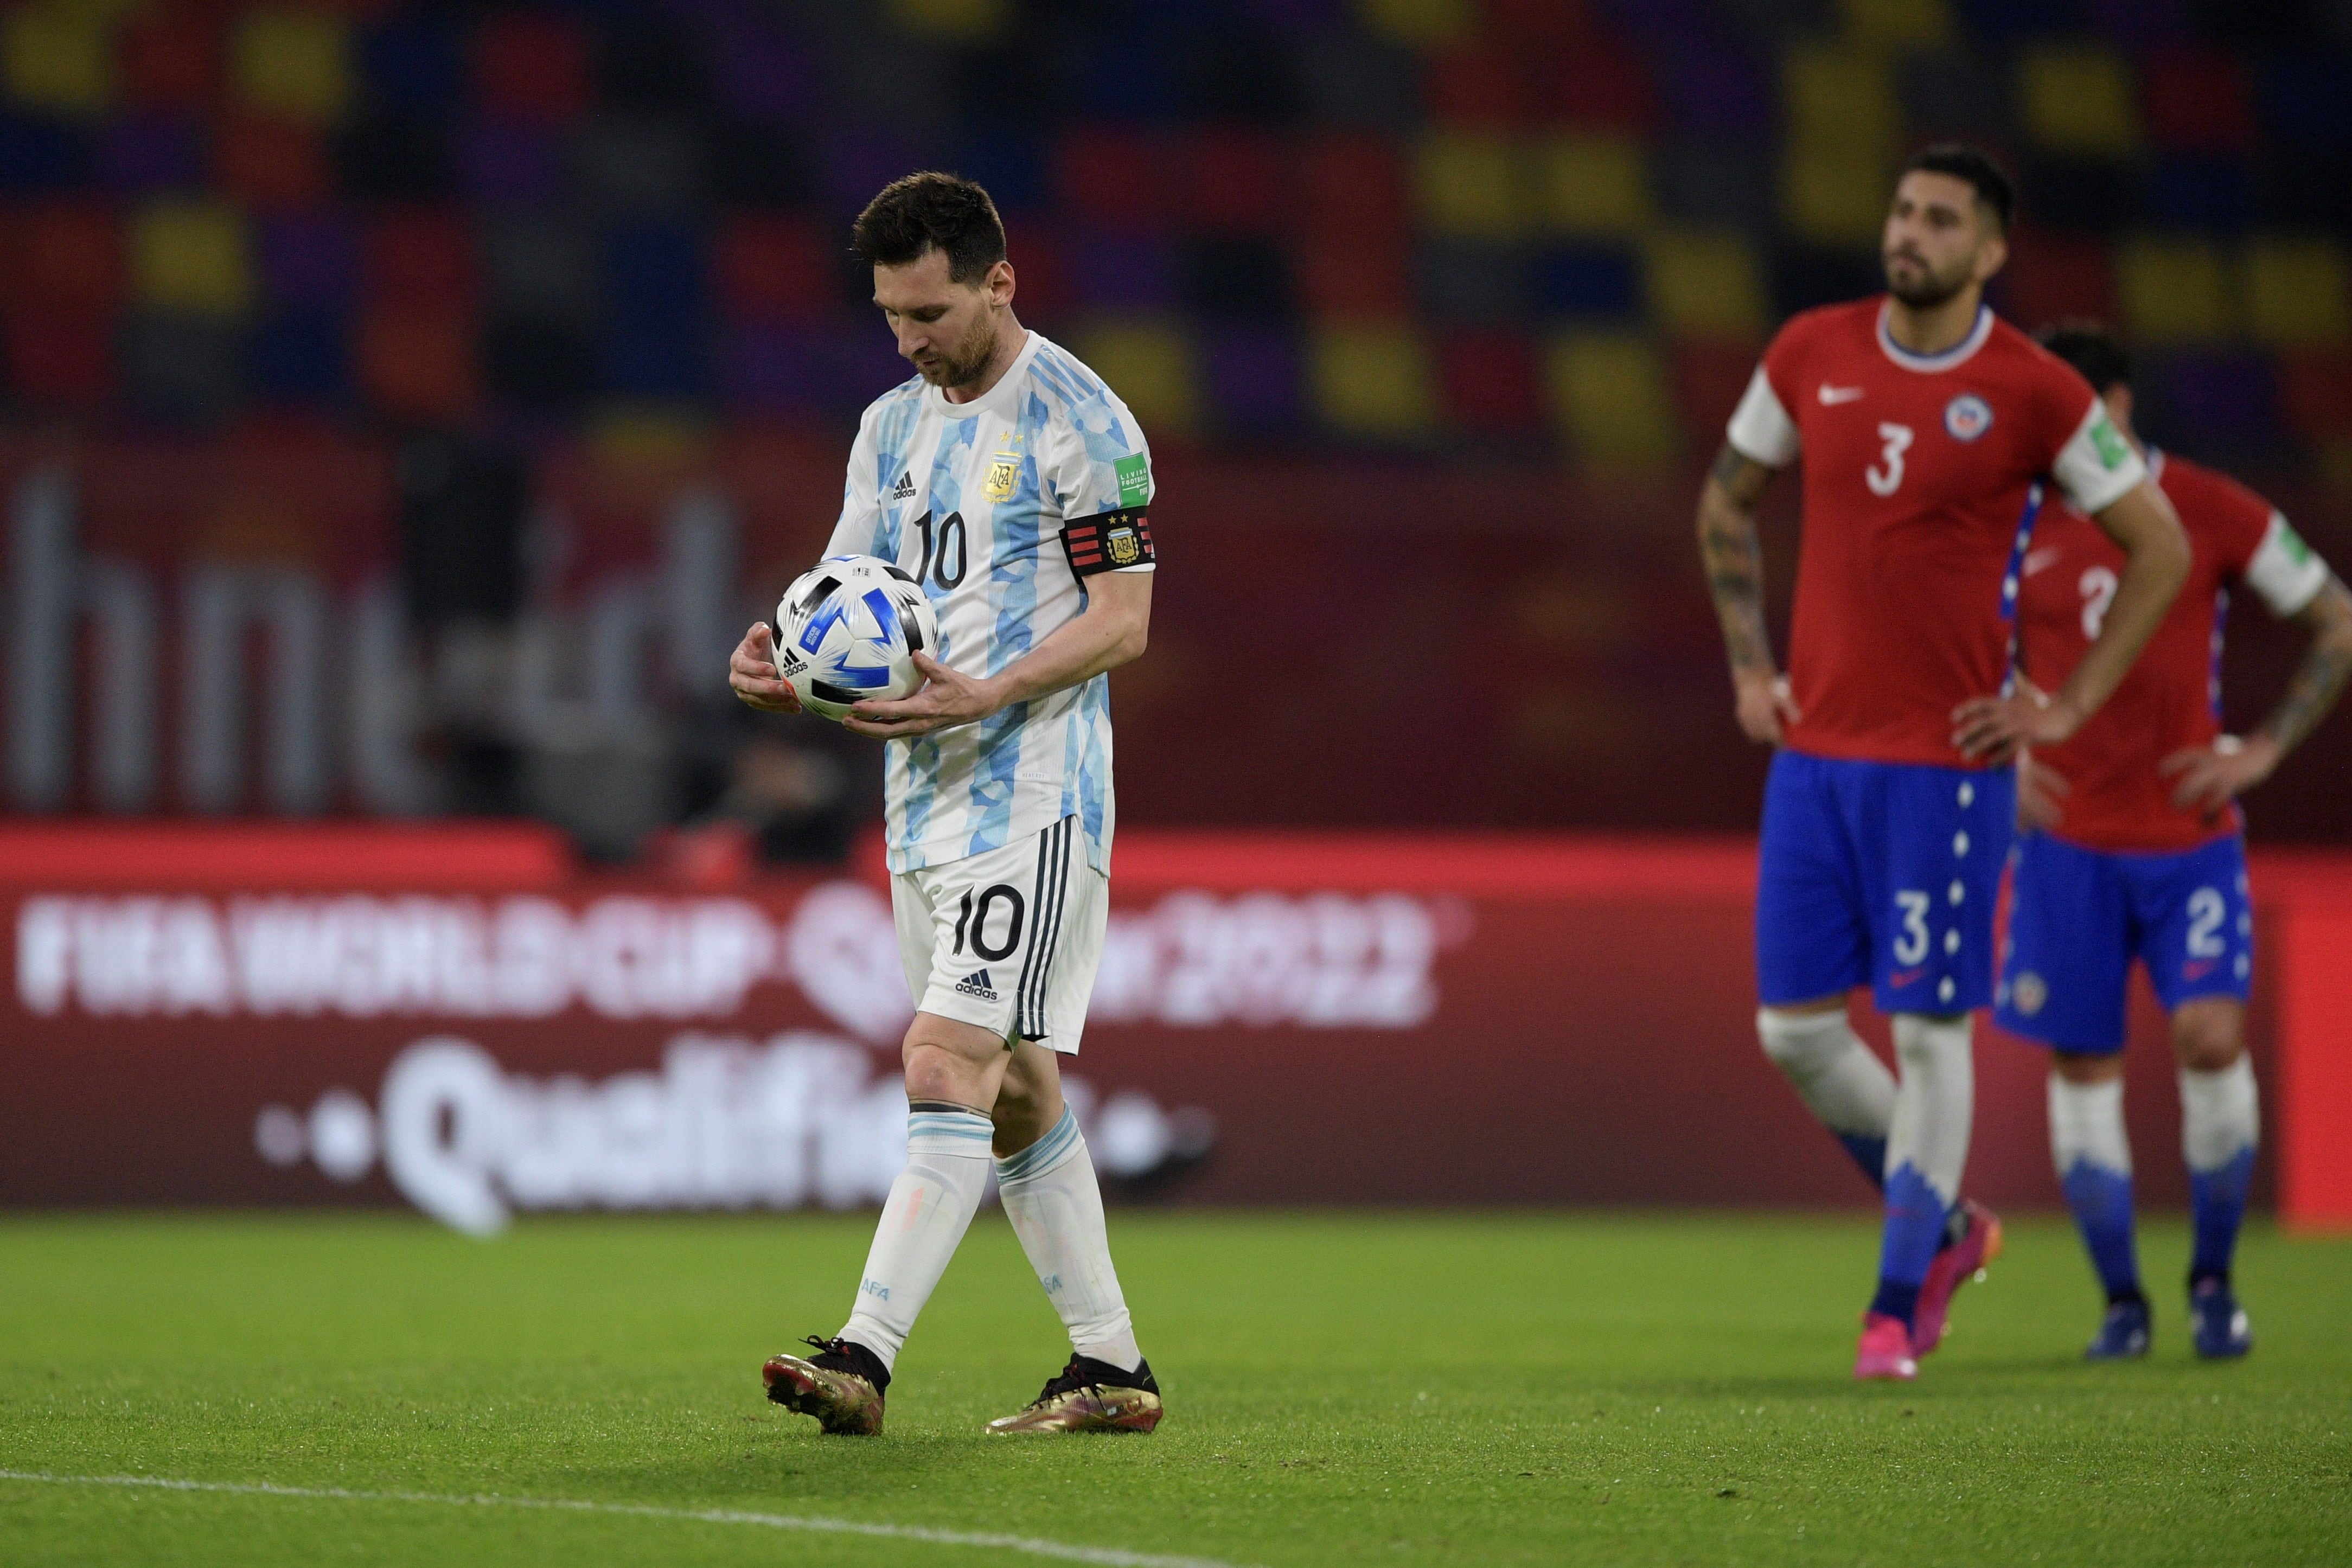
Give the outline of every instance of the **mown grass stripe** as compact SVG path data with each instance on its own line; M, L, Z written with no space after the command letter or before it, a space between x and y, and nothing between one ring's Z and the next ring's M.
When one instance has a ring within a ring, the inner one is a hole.
M569 1499L543 1499L483 1494L469 1495L298 1487L262 1482L221 1482L140 1475L87 1476L0 1470L0 1481L98 1487L137 1488L185 1492L342 1501L423 1504L574 1512L901 1540L948 1546L1000 1550L1040 1557L1119 1568L1239 1568L1213 1559L1146 1553L992 1532L978 1532L817 1516L787 1515L724 1509L698 1510Z

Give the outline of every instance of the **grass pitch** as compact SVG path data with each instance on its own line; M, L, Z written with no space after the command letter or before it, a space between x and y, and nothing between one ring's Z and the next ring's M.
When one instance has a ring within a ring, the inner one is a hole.
M902 1358L882 1439L829 1439L760 1398L758 1363L802 1333L837 1328L870 1233L866 1217L534 1220L487 1245L398 1216L17 1218L0 1220L0 1557L9 1563L978 1563L1181 1556L1221 1564L1800 1563L1895 1564L2327 1563L2352 1561L2352 1245L2249 1235L2239 1271L2259 1342L2247 1363L2208 1366L2189 1355L2178 1288L2187 1241L2179 1225L2150 1227L2143 1258L2158 1290L2158 1349L2147 1364L2091 1368L2077 1359L2098 1305L2071 1233L2055 1220L2020 1224L1990 1281L1963 1291L1951 1339L1916 1386L1854 1386L1846 1376L1876 1230L1862 1218L1114 1215L1120 1270L1171 1414L1152 1437L987 1440L980 1424L1032 1397L1067 1348L1000 1215L983 1213ZM198 1490L90 1481L135 1476L266 1490ZM844 1534L811 1521L888 1526L892 1534Z

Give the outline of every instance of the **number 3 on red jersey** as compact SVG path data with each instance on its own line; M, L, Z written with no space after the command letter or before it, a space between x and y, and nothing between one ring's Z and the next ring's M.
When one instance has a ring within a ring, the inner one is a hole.
M1916 439L1911 427L1899 423L1881 423L1876 431L1884 444L1880 464L1874 464L1865 469L1865 479L1872 493L1882 498L1891 497L1900 486L1905 473L1904 455Z

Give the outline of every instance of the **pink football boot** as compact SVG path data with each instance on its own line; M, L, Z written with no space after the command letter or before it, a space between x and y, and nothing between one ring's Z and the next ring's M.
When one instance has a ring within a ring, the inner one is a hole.
M1874 1312L1864 1313L1853 1375L1857 1380L1884 1380L1910 1381L1916 1379L1917 1369L1912 1348L1912 1334L1900 1319Z
M1922 1283L1916 1312L1913 1336L1914 1354L1922 1357L1937 1349L1946 1333L1950 1301L1958 1288L2000 1254L2003 1243L2001 1224L1996 1214L1972 1200L1963 1199L1960 1207L1967 1217L1968 1226L1960 1239L1936 1255Z

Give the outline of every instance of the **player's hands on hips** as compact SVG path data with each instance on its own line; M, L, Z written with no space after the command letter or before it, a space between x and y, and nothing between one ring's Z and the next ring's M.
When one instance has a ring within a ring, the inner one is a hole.
M989 683L947 667L920 652L912 653L912 661L927 678L926 685L904 699L867 699L852 706L843 723L856 733L883 738L909 737L983 719L1003 706Z
M792 685L782 680L775 664L772 629L763 622L754 622L730 658L729 685L738 697L749 706L762 711L793 714L803 710Z
M1786 726L1797 722L1801 716L1786 676L1767 670L1734 670L1736 709L1740 727L1748 738L1759 744L1784 745Z
M2048 831L2057 826L2063 816L2063 802L2072 789L2065 779L2031 755L2030 749L2021 748L2016 760L2016 816L2019 828Z
M1953 711L1953 745L1969 759L2000 766L2013 760L2021 746L2055 746L2072 737L2083 721L2077 710L2063 697L2053 699L2021 679L2010 695L1979 697L1963 704Z
M2210 747L2189 747L2173 753L2158 764L2160 774L2179 777L2172 799L2177 809L2200 810L2209 820L2225 810L2235 797L2267 779L2280 759L2277 745L2268 737L2260 734L2244 738L2226 735L2216 737Z

